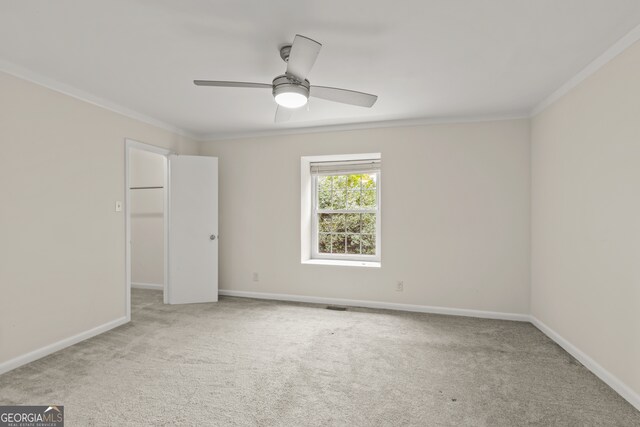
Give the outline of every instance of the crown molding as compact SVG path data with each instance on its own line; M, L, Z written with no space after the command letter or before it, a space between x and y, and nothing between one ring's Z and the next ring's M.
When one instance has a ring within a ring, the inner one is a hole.
M136 120L171 132L175 134L200 141L197 135L163 121L138 112L118 104L96 96L75 87L44 76L10 62L6 61L0 59L0 71L13 76L88 103L121 115Z
M386 128L412 127L445 124L456 124L528 119L530 117L528 113L524 112L519 113L492 115L463 116L434 118L432 117L364 122L337 124L322 125L318 126L293 128L230 134L217 134L199 135L198 140L202 142L211 142L255 138L304 134L373 129Z
M638 25L617 41L602 54L595 59L579 72L541 102L534 107L530 113L530 117L534 117L565 95L581 83L640 39L640 25Z

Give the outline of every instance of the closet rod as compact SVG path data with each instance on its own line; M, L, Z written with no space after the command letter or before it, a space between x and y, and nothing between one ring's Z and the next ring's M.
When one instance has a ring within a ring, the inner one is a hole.
M147 189L161 189L165 187L159 186L155 187L130 187L130 190Z

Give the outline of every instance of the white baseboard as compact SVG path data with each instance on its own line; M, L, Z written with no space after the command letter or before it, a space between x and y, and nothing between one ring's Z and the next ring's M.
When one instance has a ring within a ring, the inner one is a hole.
M46 346L9 360L0 364L0 374L4 373L41 358L60 350L105 332L129 322L128 317L122 317L78 334L61 340Z
M396 303L374 301L331 298L284 294L243 291L220 289L219 295L261 299L323 304L350 306L359 307L381 309L415 312L471 317L530 322L530 316L526 314L509 313L464 309Z
M164 285L160 284L144 283L140 283L132 282L131 285L132 288L144 289L159 290L164 290Z
M611 373L604 368L589 356L538 319L532 315L530 318L531 323L575 358L594 374L619 394L633 406L640 411L640 395Z

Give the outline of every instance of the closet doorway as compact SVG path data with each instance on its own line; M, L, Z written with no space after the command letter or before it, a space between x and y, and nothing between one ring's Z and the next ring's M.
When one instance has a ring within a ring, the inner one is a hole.
M209 156L178 155L166 149L126 139L125 144L125 240L126 280L125 299L127 319L131 320L131 287L162 291L162 299L165 304L182 304L216 302L218 298L218 158Z
M151 290L163 292L162 301L167 304L168 250L168 155L172 153L168 150L131 140L126 140L126 191L127 197L126 206L128 250L127 257L127 287ZM127 288L127 315L130 319L130 292Z

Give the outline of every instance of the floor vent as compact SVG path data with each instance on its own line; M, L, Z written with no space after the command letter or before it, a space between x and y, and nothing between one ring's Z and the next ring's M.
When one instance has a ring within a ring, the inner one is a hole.
M347 309L346 307L334 306L331 305L326 307L326 309L330 310L339 311L346 311Z

